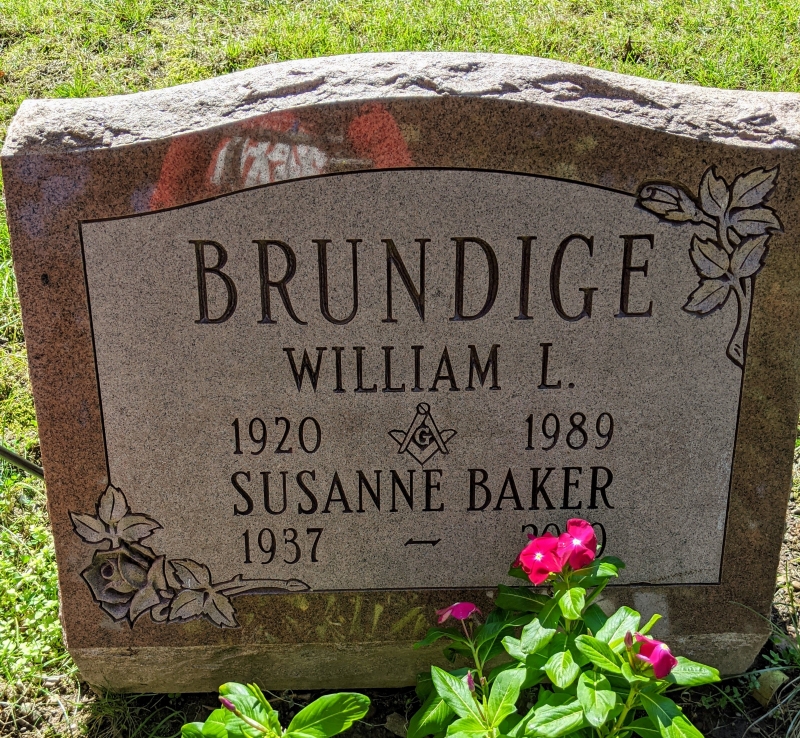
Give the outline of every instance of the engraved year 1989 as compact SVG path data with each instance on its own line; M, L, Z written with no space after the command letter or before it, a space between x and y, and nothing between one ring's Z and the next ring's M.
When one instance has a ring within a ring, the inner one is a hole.
M569 415L569 426L553 413L546 414L541 421L541 434L546 440L546 444L541 446L541 450L547 451L555 448L563 434L563 441L570 449L577 450L584 448L589 442L589 433L586 429L587 417L584 413L576 412ZM607 412L602 412L597 417L594 423L594 448L598 450L604 449L610 444L614 431L614 420L611 414ZM536 450L534 443L534 415L530 414L526 419L527 429L527 443L526 450Z

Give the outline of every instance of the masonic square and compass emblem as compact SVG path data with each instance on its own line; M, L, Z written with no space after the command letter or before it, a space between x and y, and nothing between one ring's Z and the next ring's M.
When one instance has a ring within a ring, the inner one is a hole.
M407 431L397 430L390 430L389 434L399 445L398 453L408 453L423 466L429 460L438 452L444 454L448 453L447 443L456 435L456 431L451 429L439 430L430 412L430 406L426 403L418 403L417 408L417 413Z

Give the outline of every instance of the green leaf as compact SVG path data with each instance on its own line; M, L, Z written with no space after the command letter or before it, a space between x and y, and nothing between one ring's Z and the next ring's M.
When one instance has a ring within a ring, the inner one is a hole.
M526 677L526 672L524 668L503 671L497 677L492 685L486 710L486 719L490 726L495 727L499 726L505 718L516 710L516 705L522 685Z
M578 650L599 668L616 674L620 674L621 659L611 648L608 644L597 638L585 634L578 636L575 640L575 645Z
M640 700L651 721L657 725L662 738L704 738L701 734L683 714L679 707L671 700L648 688L640 693Z
M532 654L542 651L551 641L556 633L555 629L544 627L538 619L525 626L522 631L520 639L521 645L526 654Z
M429 672L423 672L418 674L416 683L415 692L420 701L424 702L433 690L433 686L432 679Z
M228 738L228 729L227 729L229 717L235 718L234 714L223 708L218 708L209 715L202 727L202 734L204 738Z
M197 722L191 722L183 725L181 729L181 738L203 738L202 727L203 729L203 723Z
M578 700L562 706L552 706L546 705L535 710L533 718L527 723L527 735L531 738L559 738L574 732L583 725L584 717L583 710Z
M621 669L622 676L624 677L629 684L650 682L651 678L635 673L628 662L623 662Z
M564 595L559 599L559 606L564 617L570 620L577 620L581 618L582 611L585 604L585 598L586 590L581 587L571 587L565 591Z
M266 699L259 687L254 684L245 685L231 682L222 685L219 690L221 695L225 696L243 715L254 720L279 735L283 733L278 714ZM229 733L233 727L245 735L259 735L258 730L233 715L229 720L228 727Z
M649 717L637 719L625 727L631 729L641 738L661 738L660 732L653 724Z
M610 561L606 560L599 560L593 568L593 574L595 577L604 578L618 577L618 567Z
M503 639L503 644L509 654L514 658L520 661L525 661L527 656L541 651L549 644L556 632L555 629L547 628L543 627L537 618L523 628L520 639L515 639L508 636Z
M574 660L571 653L568 650L557 653L550 657L545 666L545 671L552 682L558 687L563 689L570 685L578 676L580 669Z
M598 560L596 560L591 564L585 568L575 572L576 575L593 580L598 579L600 580L618 576L618 570L623 567L618 566L616 562L620 562L612 557L608 557Z
M530 616L525 614L519 615L500 609L496 609L489 616L484 624L477 633L475 637L475 646L480 659L484 663L497 654L502 653L503 649L502 640L503 634L529 622Z
M515 712L507 716L498 727L498 730L501 736L505 736L509 738L509 734L514 731L517 726L522 722L522 716L515 711Z
M514 659L521 662L525 661L527 655L522 648L521 640L509 636L505 636L502 641L503 646L508 654Z
M421 648L432 644L443 637L458 642L464 643L465 639L464 635L454 628L431 628L423 639L414 644L414 648Z
M470 716L456 720L448 727L446 735L450 738L476 738L477 735L483 738L487 735L487 728L483 723Z
M577 698L589 723L595 727L599 727L604 723L617 701L617 697L606 677L594 671L582 673L577 686Z
M544 595L536 594L529 589L524 587L510 587L503 585L499 585L498 590L498 594L495 601L496 606L507 610L538 613L543 607L550 599Z
M454 676L436 666L432 666L431 670L434 686L437 692L460 718L473 717L477 722L482 723L482 717L472 693L464 680Z
M511 728L506 727L506 722L501 727L501 728L509 738L521 738L525 736L528 723L535 713L536 706L533 706L521 719L518 715L507 718L507 722L513 718L518 718L516 724Z
M654 614L646 624L637 631L642 635L647 634L652 628L662 617L660 614Z
M540 707L544 705L551 706L561 706L566 705L575 700L574 695L568 694L564 692L553 692L543 686L542 686L539 691L535 707Z
M678 663L673 669L667 678L667 680L673 683L684 686L696 686L708 683L720 681L719 671L714 668L679 656L677 659Z
M521 566L516 566L516 567L512 565L509 569L507 573L508 576L524 580L530 584L530 579L524 571Z
M443 649L443 654L451 663L454 662L459 655L470 658L472 657L472 651L467 645L454 643Z
M599 561L603 563L608 563L614 565L619 570L626 568L625 563L620 559L616 557L612 556L605 556Z
M367 713L370 703L370 699L364 695L346 692L322 696L297 713L290 723L285 734L286 738L328 738L344 731Z
M623 606L609 618L603 627L596 634L596 638L604 642L609 644L613 651L621 651L624 646L624 637L627 632L635 633L638 630L641 619L640 614L630 608Z
M445 729L455 716L454 712L439 694L432 690L421 707L410 720L407 732L407 738L419 738L436 733Z
M564 594L563 590L554 594L549 603L543 606L539 614L538 618L544 628L556 628L560 619L561 612L559 606L559 601Z
M603 627L603 625L607 622L608 618L600 607L596 604L593 604L588 607L583 615L584 622L594 635Z

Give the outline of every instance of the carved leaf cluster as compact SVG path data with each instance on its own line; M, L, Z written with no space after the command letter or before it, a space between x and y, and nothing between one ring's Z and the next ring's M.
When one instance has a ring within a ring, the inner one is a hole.
M97 545L91 565L81 573L100 606L116 621L127 620L131 625L146 612L157 622L189 620L202 617L221 627L237 628L236 612L229 598L239 595L272 592L309 590L308 585L296 579L288 580L264 579L248 580L239 575L228 581L214 583L209 567L190 559L169 560L140 543L162 525L145 515L132 513L122 491L110 485L97 503L95 516L70 512L75 532L84 542Z
M145 515L132 514L123 493L118 489L109 485L97 504L96 516L69 512L75 531L85 542L95 544L109 541L112 548L118 548L122 541L129 543L139 542L161 528L159 523Z
M733 289L737 289L737 282L755 276L763 266L771 234L782 231L782 226L774 210L764 205L774 191L778 168L767 170L760 168L739 176L729 185L723 177L717 175L713 167L709 167L702 177L697 200L681 186L665 183L648 183L639 190L638 205L666 220L680 222L691 222L708 226L706 230L715 235L704 239L697 235L692 238L690 256L701 279L698 286L689 297L683 309L698 314L707 314L723 305Z
M222 593L215 591L208 567L189 559L170 561L172 572L178 583L178 592L170 606L169 620L185 620L205 616L220 627L236 627L238 624L235 617L235 611L229 599Z

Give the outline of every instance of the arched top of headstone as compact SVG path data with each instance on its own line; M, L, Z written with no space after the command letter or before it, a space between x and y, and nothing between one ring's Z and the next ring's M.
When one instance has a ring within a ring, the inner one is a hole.
M195 83L134 94L98 98L25 100L8 131L2 155L74 152L144 143L201 131L271 113L312 106L375 101L428 99L437 97L480 98L572 110L654 130L709 141L743 145L795 148L800 140L800 119L797 115L800 95L712 89L638 78L547 59L511 55L439 52L405 52L350 55L288 61L259 67Z

